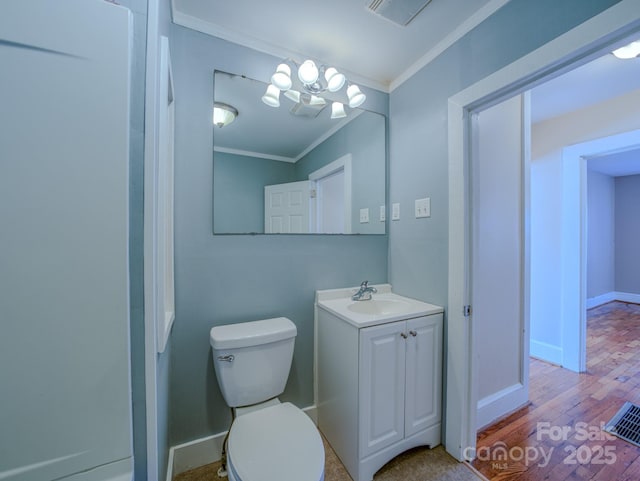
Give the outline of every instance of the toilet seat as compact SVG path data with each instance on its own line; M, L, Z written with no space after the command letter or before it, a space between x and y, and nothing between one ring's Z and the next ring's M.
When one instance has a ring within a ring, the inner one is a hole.
M229 476L232 481L263 481L267 480L290 481L322 481L324 477L324 447L319 432L309 417L291 403L283 403L238 416L233 424L228 439L228 464Z

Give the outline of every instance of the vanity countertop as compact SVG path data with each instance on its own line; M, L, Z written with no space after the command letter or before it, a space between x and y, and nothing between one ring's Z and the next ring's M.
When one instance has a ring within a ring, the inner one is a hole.
M373 285L378 291L373 294L371 300L355 301L350 297L357 292L358 288L348 288L316 291L316 304L318 308L323 309L342 319L357 328L368 327L395 321L440 313L445 310L441 307L393 293L390 284Z

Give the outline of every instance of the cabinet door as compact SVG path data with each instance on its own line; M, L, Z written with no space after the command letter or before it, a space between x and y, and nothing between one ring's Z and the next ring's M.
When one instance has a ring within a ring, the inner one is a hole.
M440 396L442 345L441 338L442 314L407 320L407 330L408 336L406 344L406 393L405 436L407 437L436 423L440 420L441 401Z
M360 329L360 344L359 403L360 407L359 420L359 433L360 458L365 457L404 438L404 422L405 346L406 342L404 338L406 323L403 321Z

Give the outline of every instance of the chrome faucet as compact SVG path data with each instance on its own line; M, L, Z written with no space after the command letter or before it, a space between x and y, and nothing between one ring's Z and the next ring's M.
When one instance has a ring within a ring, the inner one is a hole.
M361 283L360 288L357 293L352 296L352 300L357 301L362 301L371 300L372 296L372 293L377 293L377 288L368 286L368 281L365 280Z

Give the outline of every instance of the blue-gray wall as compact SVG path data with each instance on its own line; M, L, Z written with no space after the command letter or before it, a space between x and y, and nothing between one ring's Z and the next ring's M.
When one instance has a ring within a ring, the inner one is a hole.
M288 316L297 324L299 332L289 384L283 397L302 407L312 403L312 347L313 293L315 289L354 285L363 279L381 283L388 278L399 293L447 306L448 197L447 100L451 96L611 6L617 0L513 0L395 90L389 96L390 168L390 202L402 203L401 220L390 223L389 239L385 236L211 236L212 191L212 145L211 108L213 101L213 69L219 69L266 81L278 59L174 25L172 32L177 113L176 162L176 320L172 339L171 442L175 444L226 430L230 418L215 381L208 341L209 329L214 325L280 315ZM431 219L412 219L414 199L431 196ZM367 89L367 108L385 113L387 109L387 96Z
M614 266L615 240L615 188L614 177L588 169L587 183L587 299L592 298L615 291L615 271Z
M640 239L640 216L638 216L638 206L640 206L640 175L615 177L615 291L640 295L640 256L638 250L638 239Z
M447 302L448 262L448 156L447 142L448 98L546 43L616 3L618 0L542 0L534 2L527 0L512 0L392 92L390 98L390 203L400 202L401 206L401 220L390 223L389 279L398 293L446 306ZM431 219L415 219L413 215L414 200L422 197L431 197Z
M286 315L297 325L298 333L291 374L283 399L302 407L312 404L313 308L315 290L356 285L364 279L379 283L387 280L387 236L232 235L212 236L212 164L213 128L211 121L213 98L213 70L218 69L266 81L280 59L174 25L171 32L172 56L176 102L175 207L176 314L171 341L171 361L170 438L173 445L223 431L229 428L230 413L220 394L214 374L209 343L209 329L216 325ZM388 98L386 94L367 89L367 109L387 114Z
M213 233L264 233L264 186L306 180L311 173L348 153L352 154L352 233L363 234L376 234L385 233L384 224L378 220L379 207L385 204L386 140L385 116L377 113L364 112L312 150L296 163L290 163L221 152L214 152L214 172ZM371 222L359 224L359 208L370 208Z
M213 233L264 233L264 186L273 185L295 181L295 164L291 163L241 155L219 152L215 152L215 171L213 177L213 187L215 194L213 206Z
M385 232L384 225L380 226L379 215L380 206L385 205L385 201L386 145L386 124L383 116L366 112L352 121L310 152L296 163L296 177L300 180L306 179L310 173L347 154L352 154L352 233L363 234L377 234ZM369 208L370 222L361 224L359 220L359 212L360 208Z

